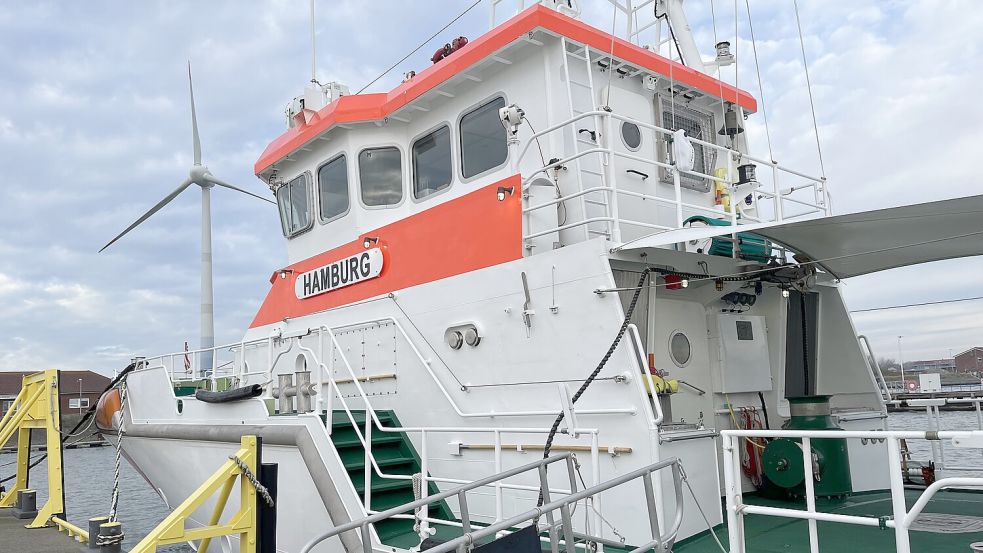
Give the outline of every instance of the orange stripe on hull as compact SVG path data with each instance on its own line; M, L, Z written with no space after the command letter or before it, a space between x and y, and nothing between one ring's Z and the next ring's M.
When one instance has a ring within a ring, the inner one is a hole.
M357 240L287 267L291 271L286 278L272 279L272 287L252 323L253 328L353 303L376 296L522 258L522 212L519 175L506 179L364 234ZM383 250L384 265L379 277L302 300L295 293L295 279L305 272L364 251L364 236L378 237L379 243L372 245ZM505 201L497 201L498 186L514 186L515 193L506 196Z

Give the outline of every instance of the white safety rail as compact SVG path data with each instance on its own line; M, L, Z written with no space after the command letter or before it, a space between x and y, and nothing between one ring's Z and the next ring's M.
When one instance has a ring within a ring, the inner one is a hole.
M420 490L425 498L431 484L466 484L472 481L432 473L431 460L447 455L444 447L434 453L428 442L435 436L453 433L486 434L491 442L493 457L488 475L506 471L503 461L507 436L536 436L537 443L544 442L550 427L525 427L491 426L493 420L507 417L554 416L560 411L556 407L534 410L498 412L470 412L459 405L396 318L382 318L331 328L324 326L289 335L279 334L266 338L228 344L205 350L182 351L148 358L147 366L163 366L175 384L208 380L214 390L221 379L228 379L228 388L259 380L266 388L263 397L269 397L278 368L293 372L294 355L300 351L310 359L307 365L316 393L313 402L314 413L328 412L328 418L336 411L344 412L365 452L365 482L371 482L373 474L382 479L412 480L414 476L384 473L372 450L372 433L379 432L412 434L419 436L420 476ZM394 327L398 335L413 351L416 363L438 387L444 399L459 417L466 419L489 419L489 426L406 427L385 426L377 415L377 409L361 384L365 377L358 374L344 353L337 334L345 329L385 323ZM576 449L590 456L590 475L583 475L593 486L601 483L600 456L620 454L612 445L601 446L598 428L568 428L565 435L580 435L586 444ZM656 389L649 372L639 370L639 378L631 379L630 393L638 396L650 429L657 434L663 417L660 403L649 398L644 379L649 379L649 389ZM489 486L494 497L495 513L472 513L486 516L495 523L501 522L505 514L503 490L538 491L538 486L496 482ZM418 521L421 539L428 537L430 525L439 524L461 527L461 523L432 518L424 505L417 514L397 516ZM576 409L577 414L608 415L637 414L637 408L618 406ZM642 367L644 358L637 329L631 324L625 347L629 347ZM372 507L372 486L366 486L362 498L362 506L366 515L378 513ZM596 529L602 526L602 510L599 498L595 498L591 525ZM656 478L653 483L657 510L662 517L662 480ZM246 352L255 357L264 353L268 362L261 368L248 366ZM206 374L202 371L201 358L213 357L216 370ZM556 488L554 493L569 494L572 490ZM356 418L363 413L369 414L362 422ZM554 451L563 451L565 446L554 446ZM340 378L334 377L336 368L341 370ZM331 434L330 417L325 430Z
M665 161L627 151L620 151L616 146L616 125L626 122L654 132L666 140L673 134L671 130L609 111L597 110L578 114L570 119L532 134L519 152L515 165L520 168L536 141L553 133L567 132L581 121L590 119L599 123L602 131L596 145L563 158L523 174L522 189L526 198L536 178L551 177L548 172L591 156L599 156L606 175L600 185L583 188L549 201L523 207L527 228L529 214L587 195L605 194L608 210L604 216L589 216L560 225L524 234L525 241L573 228L600 223L608 224L610 237L620 243L623 226L638 227L655 231L681 228L688 216L703 215L726 219L736 228L740 222L783 221L831 214L831 203L826 178L807 175L784 166L773 160L766 160L692 137L687 138L693 143L714 151L726 159L726 174L724 178L698 172L677 170L672 160ZM618 188L617 159L644 163L666 170L672 176L673 198ZM684 201L680 174L724 184L731 193L732 208L728 210ZM673 208L675 216L671 224L662 224L625 218L619 215L619 203L643 201ZM756 188L737 194L737 164L751 162L771 174ZM738 213L744 194L755 195L756 214ZM734 248L734 256L738 255L740 248Z
M933 431L942 431L942 421L941 408L946 405L973 405L977 423L977 430L983 431L983 398L938 398L936 399L914 399L905 401L909 406L925 408L929 423L929 429ZM977 466L950 464L946 457L946 445L944 441L932 442L932 460L935 465L936 470L944 474L949 471L968 472L974 472L983 475L983 460ZM980 454L983 456L983 449Z
M821 521L894 529L897 553L911 553L909 531L911 526L938 491L947 488L983 488L983 478L942 478L926 488L909 511L906 506L901 447L901 440L950 440L955 447L983 449L983 431L843 431L839 430L805 431L779 430L727 430L721 432L723 459L724 486L730 553L743 553L748 550L744 532L744 516L759 515L807 520L811 553L822 552L816 522ZM886 440L887 458L885 462L889 472L892 504L891 518L849 515L817 511L811 443L812 439ZM744 503L741 479L741 442L747 438L784 438L801 440L806 498L806 509L782 508L748 504Z

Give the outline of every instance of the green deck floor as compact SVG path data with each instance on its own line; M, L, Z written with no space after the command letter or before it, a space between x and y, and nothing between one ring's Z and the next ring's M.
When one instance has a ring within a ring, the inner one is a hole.
M749 514L745 519L745 533L748 553L809 553L808 521ZM824 553L895 553L894 530L837 523L818 522L819 550ZM817 510L833 513L873 517L890 516L892 512L890 492L876 492L858 494L843 500L817 500ZM940 533L914 530L909 533L912 552L939 553L969 553L971 543L983 541L983 532L953 533ZM952 514L983 518L983 494L959 491L943 491L938 493L925 509L924 513ZM719 553L720 549L707 533L683 542L674 547L674 553ZM804 508L804 502L798 505L750 496L745 496L745 502L752 504L780 507ZM908 490L905 495L909 510L920 494L920 491ZM728 548L726 527L717 527L717 537Z

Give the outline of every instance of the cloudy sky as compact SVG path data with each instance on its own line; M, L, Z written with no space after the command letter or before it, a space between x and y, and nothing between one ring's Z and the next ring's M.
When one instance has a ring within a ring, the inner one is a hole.
M0 5L0 158L12 179L0 193L0 370L58 368L112 372L133 354L180 350L185 340L198 343L199 193L193 188L105 253L96 253L102 245L182 181L192 160L185 63L193 62L204 161L218 177L258 193L267 192L250 170L266 144L284 130L282 108L310 77L308 0L119 2L6 2ZM909 2L800 0L827 175L838 213L978 194L983 178L973 150L983 143L983 114L977 98L983 82L979 66L983 12L971 0ZM317 0L318 72L321 81L338 80L358 89L471 4L472 0L363 2ZM217 341L237 341L266 293L269 273L286 259L274 207L220 188L213 193ZM792 3L775 0L750 1L775 156L783 164L819 172ZM863 313L856 315L857 328L872 338L878 355L897 357L897 336L902 334L905 359L941 357L983 343L982 301ZM845 292L851 310L983 295L983 260L974 257L848 280ZM434 48L460 34L475 38L485 30L487 6L481 5L369 90L390 89L405 71L424 68ZM746 18L741 1L738 84L759 95ZM708 0L686 0L692 24L707 58L715 41ZM718 38L734 40L733 2L714 2ZM609 29L611 13L600 0L590 0L586 18ZM760 117L748 123L754 153L767 154Z

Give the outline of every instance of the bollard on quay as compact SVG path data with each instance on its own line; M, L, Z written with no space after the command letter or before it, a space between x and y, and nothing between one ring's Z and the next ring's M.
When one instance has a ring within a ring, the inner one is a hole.
M38 513L36 504L37 494L36 490L30 489L18 490L17 503L13 510L14 517L21 519L32 519L36 517Z
M98 551L101 553L122 553L122 540L123 532L121 522L106 522L99 525L99 537L105 542L107 537L111 543L100 545ZM118 537L121 539L111 539Z

